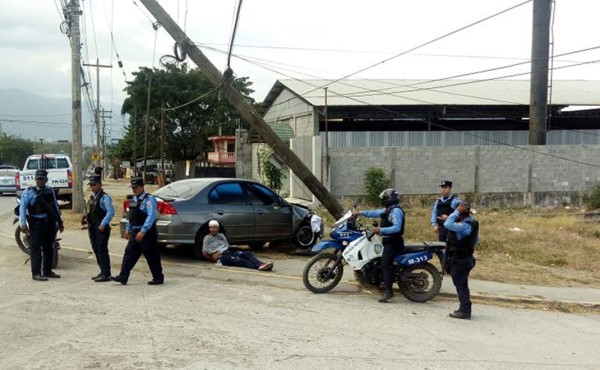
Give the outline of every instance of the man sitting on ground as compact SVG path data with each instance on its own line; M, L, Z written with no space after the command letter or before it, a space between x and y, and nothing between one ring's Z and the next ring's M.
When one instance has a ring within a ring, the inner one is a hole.
M229 245L225 235L219 232L219 223L215 220L211 220L209 223L209 234L204 237L203 242L203 257L209 261L214 262L221 261L222 265L244 267L253 269L257 269L261 271L269 271L273 269L273 262L268 262L264 263L257 259L251 252L245 251L234 251L229 248Z

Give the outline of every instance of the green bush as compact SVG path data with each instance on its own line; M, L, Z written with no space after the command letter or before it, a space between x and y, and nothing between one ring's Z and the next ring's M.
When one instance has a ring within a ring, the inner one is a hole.
M389 187L390 179L386 175L384 169L372 167L367 170L365 174L365 185L367 192L367 201L372 205L379 205L379 194L384 190Z
M283 186L283 179L286 178L287 167L279 168L272 163L271 158L273 155L273 151L271 148L259 150L259 156L262 173L265 178L267 186L277 191L281 190Z
M585 205L588 209L600 209L600 184L596 184L589 193L584 195L583 197L583 201Z

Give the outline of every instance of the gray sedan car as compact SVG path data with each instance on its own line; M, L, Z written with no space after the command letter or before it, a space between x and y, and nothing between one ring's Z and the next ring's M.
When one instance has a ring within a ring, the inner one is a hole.
M4 193L15 193L17 192L15 180L15 176L19 170L15 166L9 165L0 165L0 195Z
M157 198L159 214L157 220L158 240L159 244L188 244L193 246L195 256L201 259L203 238L208 232L208 222L213 219L220 223L220 231L224 233L231 244L246 245L255 248L272 241L292 241L300 250L309 251L318 239L318 233L313 232L311 221L313 214L304 206L289 203L265 185L249 180L225 178L196 178L176 181L151 194ZM127 221L126 217L127 209L124 209L124 216L121 220L121 231L123 231Z

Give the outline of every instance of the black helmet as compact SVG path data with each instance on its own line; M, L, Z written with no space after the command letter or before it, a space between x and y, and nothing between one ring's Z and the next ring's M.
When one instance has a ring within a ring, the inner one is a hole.
M393 188L389 188L385 190L378 196L381 200L381 205L385 207L389 207L393 205L397 205L399 202L399 196L398 192L394 189Z

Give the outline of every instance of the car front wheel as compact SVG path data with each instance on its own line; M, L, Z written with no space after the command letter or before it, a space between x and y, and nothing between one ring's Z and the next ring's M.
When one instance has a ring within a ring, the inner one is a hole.
M293 242L298 248L307 250L311 248L316 244L317 240L317 235L313 232L310 223L303 223L298 229L295 234L293 238Z

